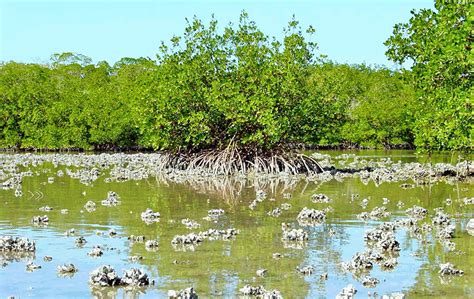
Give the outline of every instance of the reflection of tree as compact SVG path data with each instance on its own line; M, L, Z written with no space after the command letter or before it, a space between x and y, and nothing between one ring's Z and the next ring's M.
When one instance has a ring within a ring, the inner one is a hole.
M5 266L9 263L14 262L27 261L31 261L35 259L35 253L33 252L27 252L7 251L0 251L0 267Z
M236 205L238 199L252 191L254 196L256 191L261 190L265 190L272 195L283 194L287 192L292 192L298 184L304 178L300 176L262 176L248 177L228 176L212 177L184 175L171 175L161 175L156 177L158 185L170 186L172 184L181 184L186 186L195 192L201 194L208 196L215 196L225 200L228 205ZM303 185L303 191L308 183Z
M112 224L120 236L145 235L147 239L157 239L161 244L156 252L147 252L143 243L130 244L123 239L126 254L145 256L140 262L151 276L160 280L159 289L180 289L192 286L204 297L215 295L235 296L242 285L246 283L264 285L266 289L278 289L288 298L296 289L302 297L314 286L323 295L327 287L325 281L319 279L319 273L328 272L330 276L342 274L337 265L342 262L342 249L348 248L350 227L361 227L361 223L354 216L364 210L358 205L363 198L370 197L367 210L380 205L383 197L389 197L388 209L397 211L396 203L401 200L407 208L415 204L431 209L440 205L440 199L451 197L454 203L445 210L451 214L466 213L454 198L469 195L469 191L462 191L462 187L453 192L452 187L441 184L433 185L430 190L418 187L402 191L397 183L385 183L377 187L371 182L364 186L358 178L348 178L341 182L331 181L322 183L309 181L303 178L230 178L168 177L138 181L104 183L101 178L90 186L85 186L68 177L56 178L54 184L43 184L51 174L44 173L37 177L25 178L23 189L26 195L28 190L44 192L45 196L42 201L15 199L10 191L0 192L0 200L9 202L6 209L0 209L0 219L10 220L15 226L32 228L31 217L42 213L36 209L47 204L56 209L48 214L51 218L49 227L40 230L62 232L73 227L77 228L77 235L93 235L96 229L108 229ZM437 290L473 285L472 275L453 278L452 285L442 286L438 278L436 266L440 261L436 256L441 256L443 260L453 262L466 272L474 268L472 259L474 244L462 235L454 240L466 254L445 253L439 244L422 245L418 248L426 249L427 262L419 271L416 284L410 294L416 295L427 291L427 286ZM311 236L303 250L285 248L282 240L281 221L297 225L296 216L304 206L321 210L329 206L334 207L334 212L327 212L327 221L320 226L305 228ZM192 252L175 252L170 244L174 235L192 232L179 222L183 218L190 218L198 221L202 226L194 232L210 229L234 227L241 230L234 241L205 241ZM80 213L87 200L91 199L97 203L111 190L121 195L122 205L108 208L98 205L96 211ZM161 221L148 226L140 219L140 215L147 207L161 213ZM202 220L211 208L222 208L227 212L215 223ZM288 202L293 206L276 218L267 216L267 212L283 204ZM302 277L296 271L296 266L313 265L316 269L314 276ZM268 196L253 210L248 209L248 204L255 199L257 190L264 190ZM312 193L324 193L333 199L332 203L311 203ZM104 289L92 296L102 298L116 296L117 289ZM269 274L266 278L255 277L257 268L266 268ZM272 259L272 253L280 252L284 256L278 260ZM70 211L68 215L59 214L59 208L66 208ZM64 242L73 246L75 238L68 238ZM360 194L359 198L351 201L351 194ZM402 250L410 250L408 240ZM291 193L291 200L283 194ZM80 195L87 190L87 196Z
M463 270L471 273L474 269L474 259L470 258L474 255L474 242L467 234L458 233L456 238L452 239L456 244L456 251L450 252L439 242L431 237L432 242L426 243L420 243L416 254L425 261L417 273L415 284L409 290L408 297L415 296L429 296L433 295L440 296L456 297L460 298L465 296L465 290L471 288L474 284L474 277L471 275L465 275L460 277L442 276L438 274L440 263L451 262ZM432 234L436 234L433 230Z

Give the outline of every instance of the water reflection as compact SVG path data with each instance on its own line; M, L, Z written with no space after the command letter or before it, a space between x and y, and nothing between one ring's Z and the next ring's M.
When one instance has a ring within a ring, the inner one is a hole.
M204 178L184 176L165 176L144 180L118 182L106 180L107 174L103 172L97 180L86 185L67 176L56 176L52 185L46 182L60 170L44 164L37 175L23 178L22 189L25 196L16 198L13 190L0 191L0 233L27 237L37 242L36 255L15 257L0 251L0 260L7 263L0 271L0 296L64 297L65 288L70 297L120 298L124 296L134 298L165 297L168 289L181 289L193 286L201 297L218 296L234 297L244 284L264 285L266 289L279 289L285 297L333 297L350 282L363 294L367 291L382 293L402 291L413 297L434 294L450 294L461 297L472 293L474 266L474 241L464 230L468 219L474 217L473 206L464 204L464 198L474 196L470 183L418 185L403 190L398 183L380 183L353 178L337 180L310 180L304 177ZM418 236L406 229L397 229L396 237L402 247L394 270L390 270L376 264L370 275L380 279L380 284L370 290L361 285L360 278L344 271L339 264L351 259L354 254L368 248L363 239L365 231L382 223L406 217L405 209L416 204L425 207L434 215L433 209L441 206L456 221L456 251L449 251L433 238L434 233ZM128 291L122 288L91 288L88 284L88 274L103 263L113 265L117 272L133 267L143 268L156 281L156 285L140 291ZM303 228L309 234L309 240L300 244L282 241L281 223L285 222L299 228L296 216L304 207L322 210L328 207L326 221L317 225ZM239 229L241 233L231 240L206 241L190 250L176 250L170 242L175 236L212 229L225 229L229 227ZM462 277L440 278L437 272L439 263L449 261L460 266L467 273ZM120 196L121 204L114 207L96 206L95 210L87 211L83 206L90 200L99 203L110 191L114 191ZM377 206L385 206L392 215L380 220L362 221L356 218L357 214L373 210ZM73 277L59 277L56 273L56 265L73 262L80 270ZM146 225L139 215L148 208L161 213L160 222ZM131 235L142 235L148 240L159 240L158 248L148 252L144 242L132 242L127 239ZM31 222L32 218L46 213L49 219L48 227L35 227ZM295 269L306 265L314 266L316 270L313 275L303 276ZM206 219L209 209L223 209L226 213L216 219ZM26 274L25 266L30 260L42 265L42 269ZM104 255L95 259L86 255L95 246L102 246ZM266 192L266 197L251 210L249 206L256 198L259 190ZM315 193L328 195L330 202L314 202L310 199ZM202 226L189 229L180 221L186 218L196 221ZM280 215L274 217L266 214L287 203L289 209L281 209ZM81 248L75 246L75 239L82 235L88 242ZM267 277L257 277L256 270L264 268L268 271ZM42 261L44 255L51 255L54 261L46 263ZM47 204L53 211L45 212L37 210ZM74 228L74 236L65 236L64 232ZM112 228L118 235L112 238L107 234ZM69 214L61 214L61 209L69 209ZM278 260L272 256L276 253L282 254ZM327 281L319 276L328 273ZM367 198L365 207L360 203ZM143 257L130 260L130 256ZM28 197L27 194L43 194ZM449 205L445 198L452 199Z

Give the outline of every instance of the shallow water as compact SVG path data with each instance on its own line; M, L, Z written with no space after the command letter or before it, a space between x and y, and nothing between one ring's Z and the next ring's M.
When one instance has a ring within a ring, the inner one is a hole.
M13 190L0 190L0 235L24 236L36 242L36 254L11 260L11 256L0 252L0 260L8 260L8 264L0 270L0 296L51 298L108 297L134 297L147 298L166 297L168 289L181 289L192 285L200 297L236 297L245 284L264 285L266 289L278 289L285 298L334 298L347 284L353 284L358 291L356 297L365 297L369 291L381 295L401 291L410 298L434 296L461 298L474 296L474 237L466 232L465 227L470 218L474 218L474 205L463 205L462 199L474 196L473 184L465 183L447 184L442 182L405 189L400 188L400 183L365 184L357 177L326 182L271 180L260 181L248 180L203 179L179 183L158 179L118 182L104 182L107 172L88 186L66 175L58 178L57 171L66 167L45 164L30 168L39 175L23 178L23 196L15 198ZM395 230L401 249L395 269L387 272L375 264L370 274L381 281L375 288L366 288L349 272L344 272L340 264L366 248L363 237L366 230L382 223L406 217L405 210L416 204L428 209L430 216L434 215L434 208L443 207L456 224L455 250L450 251L434 238L435 231L427 234L426 242L419 241L405 228ZM155 282L154 286L128 291L123 288L91 288L88 283L89 273L103 264L111 264L120 275L123 269L134 267L143 268ZM296 217L303 207L322 209L329 206L334 209L323 224L307 229L310 239L299 248L293 248L281 240L282 235L281 222L296 223ZM176 251L170 243L174 235L227 227L239 229L241 233L232 240L206 240L192 250ZM368 159L389 157L393 160L425 162L428 158L408 151L384 152L365 151L356 153ZM385 197L390 201L385 205L392 214L387 218L365 222L357 219L356 215L382 205ZM156 251L147 251L143 243L130 243L127 237L133 234L159 240L160 245ZM439 277L439 263L451 262L465 272L463 276ZM139 216L147 207L162 213L160 222L147 225ZM80 271L69 277L57 276L56 266L72 262ZM106 198L108 191L114 191L120 196L121 204L114 207L101 206L100 201ZM226 213L215 221L203 220L209 209L223 208ZM48 214L49 224L43 227L34 226L31 222L32 216ZM252 210L248 206L255 199L257 190L265 190L267 198ZM316 193L324 193L332 199L332 203L313 203L310 196ZM271 217L266 214L283 203L291 204L291 209L282 211L280 217ZM433 161L457 163L457 156L439 154L432 157ZM201 228L190 230L180 223L182 218L190 218L201 224ZM96 244L105 248L103 257L94 258L86 255ZM311 264L316 272L308 276L300 275L295 268ZM26 272L26 265L31 260L43 267L33 272ZM87 212L83 204L92 199L97 205L95 212ZM81 249L75 245L75 239L83 235L88 242ZM269 270L266 277L256 277L256 271L261 268ZM128 256L143 255L143 261L128 262ZM40 212L39 208L46 205L54 209L49 212ZM64 231L75 228L75 236L65 236ZM271 254L279 252L284 256L280 260L273 259ZM365 210L360 204L363 198L370 199ZM51 262L42 261L45 254L54 257ZM107 231L114 229L118 236L109 237ZM321 273L328 273L328 280L319 279ZM68 209L68 214L61 214L60 209ZM54 177L54 183L48 183L48 177ZM451 205L446 202L447 198L453 199ZM330 152L335 156L341 152Z

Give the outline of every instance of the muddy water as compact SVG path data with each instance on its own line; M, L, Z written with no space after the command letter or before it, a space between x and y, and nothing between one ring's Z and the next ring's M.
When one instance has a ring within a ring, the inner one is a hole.
M7 263L0 270L0 297L73 298L96 296L106 298L127 296L145 298L166 297L168 290L193 286L200 297L236 297L245 284L264 285L266 289L278 289L285 298L334 298L347 284L353 284L358 291L356 297L365 298L368 293L381 295L400 291L410 298L434 296L461 298L474 297L474 238L466 232L465 227L470 218L474 218L474 205L464 205L462 199L474 197L474 188L468 183L447 184L442 182L405 189L401 188L399 183L365 184L358 178L347 178L341 181L318 182L274 180L196 180L179 183L158 179L118 182L105 182L106 173L88 186L66 175L58 178L57 171L64 168L46 164L31 168L36 175L23 178L23 196L15 197L13 190L0 190L0 235L24 236L35 241L37 249L34 255L14 256L0 252L0 260ZM396 268L387 272L375 264L370 274L381 281L375 288L363 287L359 278L341 268L341 262L349 261L355 253L365 249L364 232L384 222L406 217L405 210L414 205L425 207L434 216L434 208L443 207L456 224L455 250L449 250L435 238L435 231L427 234L424 242L418 239L405 228L396 229L396 237L401 247ZM154 286L132 290L121 288L91 288L88 283L89 273L103 264L111 264L120 275L123 269L134 267L143 268L155 282ZM296 223L296 217L303 207L321 209L332 206L324 224L306 229L310 239L300 247L282 242L281 222ZM181 252L170 243L174 235L227 227L239 229L241 233L232 240L206 240L201 244ZM356 154L372 159L389 156L394 160L414 161L427 159L408 152L379 153L375 152L359 152ZM385 205L391 213L390 217L364 222L355 215L384 205L384 197L389 200ZM465 272L463 276L439 277L439 263L451 262ZM143 243L132 243L126 238L132 234L158 240L160 245L155 251L147 251ZM147 207L162 213L160 222L147 225L139 216ZM72 276L57 275L56 266L71 262L80 270ZM101 206L100 201L106 198L108 191L115 191L120 197L120 205L113 207ZM203 220L209 209L223 209L226 213L214 221ZM34 226L31 222L32 216L48 214L49 222L48 226ZM332 199L332 203L312 203L311 195L322 192ZM283 211L278 218L266 214L283 203L290 203L292 208ZM255 199L257 190L266 191L267 197L252 210L248 205ZM201 228L190 230L180 223L182 218L189 218L201 224ZM300 275L295 268L307 265L314 266L315 272L308 276ZM94 245L100 245L104 250L103 256L94 258L87 255ZM30 260L43 267L33 272L26 272L26 265ZM83 206L90 199L97 204L96 211L88 212ZM438 161L453 162L453 155L440 155L432 157ZM87 243L82 247L75 246L75 239L80 236L86 237ZM262 268L269 270L266 277L256 277L256 271ZM143 261L129 262L128 256L143 256ZM54 209L49 212L42 212L37 209L47 205ZM65 231L74 228L74 236L65 236ZM366 208L362 207L360 203L365 197L369 200ZM52 262L42 261L45 255L52 256ZM107 232L112 229L118 234L111 238ZM272 257L273 252L283 256L279 260ZM319 277L322 273L328 273L327 281ZM60 209L68 209L68 214L61 214ZM48 182L48 177L54 177L54 182Z

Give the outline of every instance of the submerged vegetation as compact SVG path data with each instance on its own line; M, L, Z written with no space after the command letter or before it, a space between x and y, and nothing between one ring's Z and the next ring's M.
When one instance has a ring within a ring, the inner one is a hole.
M431 149L472 149L472 109L470 101L472 94L472 29L469 24L467 5L444 4L436 3L437 11L426 10L414 12L409 24L396 24L393 36L387 41L389 58L400 63L413 59L412 70L393 71L379 66L337 64L316 53L317 44L311 40L315 29L303 30L295 19L290 21L281 40L266 36L243 11L238 24L219 28L215 18L207 25L198 19L189 20L183 35L173 37L169 44L162 43L156 60L148 58L123 58L112 66L104 61L94 64L89 57L73 53L54 54L47 65L10 62L0 64L0 148L66 149L108 149L136 147L181 152L197 152L214 149L236 149L244 161L275 151L281 155L284 146L298 144L329 146L398 147L417 147Z

